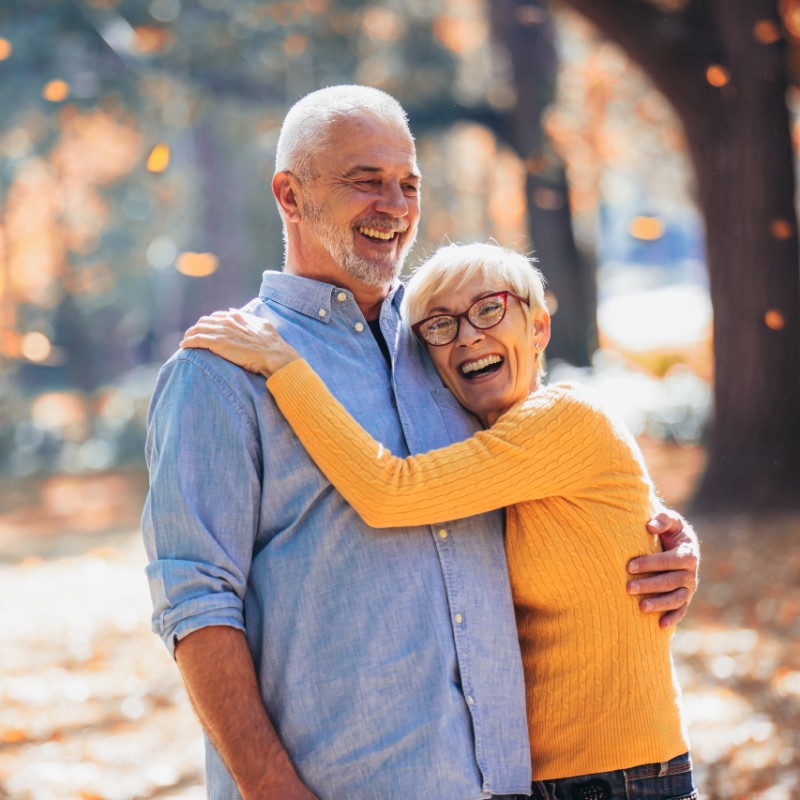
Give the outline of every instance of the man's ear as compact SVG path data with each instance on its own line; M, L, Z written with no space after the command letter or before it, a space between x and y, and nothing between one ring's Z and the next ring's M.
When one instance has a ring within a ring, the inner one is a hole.
M274 195L286 221L295 223L301 221L302 191L301 184L290 171L279 171L274 176L272 182L272 190Z

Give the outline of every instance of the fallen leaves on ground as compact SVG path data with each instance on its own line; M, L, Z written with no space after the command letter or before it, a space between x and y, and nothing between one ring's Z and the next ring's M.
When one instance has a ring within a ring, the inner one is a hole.
M14 489L15 510L6 493L0 506L0 604L4 610L0 636L0 798L19 800L198 800L205 797L202 781L202 737L172 660L149 628L150 602L143 570L145 559L136 525L144 484L141 476L114 475L68 484L86 503L69 500L63 481ZM678 628L673 649L681 683L701 796L707 800L788 800L800 796L800 517L768 520L694 521L704 543L701 586L688 619ZM658 452L653 471L664 494L671 500L687 487L685 472L699 468L697 452ZM107 519L107 506L114 507L113 526L80 529L73 514L85 516L90 499ZM684 476L670 485L669 475Z

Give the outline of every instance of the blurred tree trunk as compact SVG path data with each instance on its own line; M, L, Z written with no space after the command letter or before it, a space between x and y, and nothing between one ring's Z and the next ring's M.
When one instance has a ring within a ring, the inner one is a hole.
M574 239L564 163L554 150L542 126L542 114L554 100L558 61L555 43L555 26L542 1L532 3L528 0L493 0L488 5L493 38L496 44L506 48L518 100L505 119L509 142L527 167L526 185L528 226L539 264L547 278L549 291L556 297L557 314L548 351L549 355L579 366L588 365L597 344L595 276L593 259L579 251Z
M699 204L705 219L711 295L714 312L715 412L707 471L694 502L699 511L726 512L775 510L800 507L800 274L794 194L794 170L786 96L787 87L785 53L777 0L690 0L677 11L666 12L643 0L564 0L637 61L673 106L683 124L696 174ZM680 324L680 309L675 309L675 325Z

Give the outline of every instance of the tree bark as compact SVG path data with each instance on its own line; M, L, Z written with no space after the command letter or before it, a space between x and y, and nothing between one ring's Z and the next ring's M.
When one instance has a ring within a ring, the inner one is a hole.
M639 64L672 104L684 127L697 180L698 201L705 220L707 260L714 317L715 413L710 435L708 467L693 503L698 510L708 512L774 511L800 508L800 276L794 192L794 168L786 101L786 70L782 43L762 44L753 36L756 22L768 20L780 26L775 0L692 0L682 11L665 14L644 0L564 0L619 45ZM707 79L707 69L716 64L728 72L717 72L719 87Z
M564 164L551 145L542 125L543 112L554 101L558 59L555 43L555 26L543 3L526 0L492 0L489 9L493 40L507 51L518 97L515 105L505 116L508 141L527 167L526 187L528 227L539 265L547 278L548 288L558 303L548 354L579 366L588 366L597 344L595 267L593 259L578 250L574 237Z

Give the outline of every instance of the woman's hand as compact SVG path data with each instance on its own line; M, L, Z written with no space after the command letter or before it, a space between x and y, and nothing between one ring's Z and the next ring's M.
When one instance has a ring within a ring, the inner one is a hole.
M269 321L240 311L217 311L209 316L201 317L196 324L187 330L180 344L181 348L204 348L252 372L261 374L268 378L279 369L300 356L291 346L286 343Z

